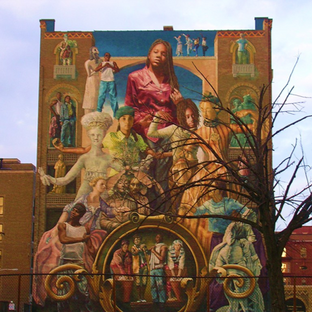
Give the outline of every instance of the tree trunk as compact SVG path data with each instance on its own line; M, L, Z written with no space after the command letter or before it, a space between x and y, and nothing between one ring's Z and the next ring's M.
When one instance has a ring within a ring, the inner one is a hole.
M285 312L286 310L285 298L284 285L283 274L281 268L282 263L281 258L278 247L275 241L272 237L267 237L266 241L267 255L267 264L269 283L269 287L270 291L269 291L271 302L271 308L270 312Z

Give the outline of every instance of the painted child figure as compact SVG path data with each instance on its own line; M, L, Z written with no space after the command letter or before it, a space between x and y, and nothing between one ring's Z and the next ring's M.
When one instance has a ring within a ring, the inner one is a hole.
M133 238L134 245L131 248L132 257L133 263L132 262L133 268L133 272L136 276L135 277L135 282L137 290L138 300L138 302L146 302L145 297L145 292L147 283L148 265L148 251L146 245L141 243L141 236L137 234L135 234Z

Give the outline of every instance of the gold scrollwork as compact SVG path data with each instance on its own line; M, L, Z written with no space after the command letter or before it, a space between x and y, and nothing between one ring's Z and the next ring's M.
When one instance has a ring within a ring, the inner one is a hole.
M249 269L239 265L223 265L225 266L215 268L220 275L219 278L224 279L223 287L225 292L229 297L239 299L246 298L250 296L253 292L255 288L256 284L256 280L254 275ZM236 292L232 291L230 286L231 282L235 283L235 286L241 289L245 286L247 279L250 281L248 289L241 292ZM246 276L241 275L232 273L228 274L227 270L233 270L240 271L246 274Z
M58 273L65 272L69 270L75 271L78 270L82 270L86 272L81 266L74 264L65 264L67 265L62 265L50 271L45 281L45 287L48 296L52 299L56 301L64 301L70 299L76 291L76 282L80 280L79 275L74 273L73 272L73 276L64 275L60 276L56 276ZM59 290L65 290L65 283L69 285L66 288L66 294L58 294L53 291L54 286ZM56 285L51 285L54 280ZM57 279L55 281L55 276Z
M74 264L66 264L58 267L50 271L45 281L45 287L48 296L52 299L56 301L64 301L70 299L76 291L76 283L80 281L82 275L87 279L89 290L91 290L91 296L98 293L98 282L99 276L92 277L85 269L78 265ZM67 271L71 271L70 275L64 275L58 276L56 275L62 273L60 272L66 273ZM58 290L66 291L66 293L58 294L55 292L55 288ZM64 287L66 282L66 288Z
M131 212L129 216L129 220L133 223L135 223L135 224L143 221L147 219L149 220L162 221L169 224L173 223L174 219L173 216L169 215L164 215L150 216L142 215L136 212Z

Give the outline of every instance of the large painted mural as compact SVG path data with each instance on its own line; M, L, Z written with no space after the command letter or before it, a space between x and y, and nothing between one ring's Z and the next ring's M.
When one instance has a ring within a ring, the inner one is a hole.
M89 53L81 64L79 39L64 32L51 51L51 88L45 92L47 123L42 130L48 152L58 152L54 166L37 168L45 193L65 198L68 193L75 193L75 199L67 203L53 226L41 235L34 261L34 269L33 298L38 305L49 310L52 302L61 311L264 311L268 285L260 278L266 276L266 257L260 233L242 219L257 222L257 209L243 197L244 190L231 181L231 175L224 163L231 162L237 173L247 181L252 180L252 173L247 165L253 145L252 136L257 119L258 86L262 73L256 62L257 48L252 38L265 36L264 29L255 35L250 32L232 32L222 56L217 56L216 39L225 35L216 31L171 31L122 32L98 31L91 33L95 41L87 47ZM76 160L70 167L65 164L67 155L76 155ZM218 62L223 62L227 72L215 74ZM79 87L75 82L83 77L83 87ZM76 185L69 187L78 177L82 181ZM45 28L47 38L54 35ZM79 66L86 71L77 72Z

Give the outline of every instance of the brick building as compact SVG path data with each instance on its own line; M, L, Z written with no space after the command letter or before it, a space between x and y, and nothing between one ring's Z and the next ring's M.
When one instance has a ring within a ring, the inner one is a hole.
M311 257L312 251L312 226L303 226L303 227L295 230L290 237L283 254L282 263L282 267L285 277L284 279L285 283L285 295L289 310L291 312L296 302L296 307L297 311L310 311L312 304L312 261Z
M312 279L307 279L303 276L312 276L312 257L311 259L312 251L312 226L305 226L295 230L290 237L285 249L283 256L283 272L288 276L299 276L297 280L297 285L312 285Z
M185 99L190 98L197 106L204 96L217 95L223 106L233 111L238 109L237 103L252 105L255 112L255 105L259 100L262 85L269 86L264 96L264 105L271 105L271 83L272 79L271 56L271 36L272 20L267 18L255 18L255 29L249 30L175 30L171 27L166 27L162 30L144 31L55 31L55 20L40 20L41 34L39 98L37 166L43 168L44 172L54 177L55 173L55 166L61 154L67 173L79 158L75 153L62 153L53 146L53 139L61 139L54 110L61 101L57 98L70 96L72 109L75 113L73 141L67 144L71 147L86 147L91 143L80 123L81 117L88 113L83 106L83 100L85 96L87 76L86 70L92 47L97 47L100 58L108 51L111 55L111 60L118 64L120 71L115 73L114 77L118 91L118 102L121 107L125 104L127 80L130 73L144 68L150 46L158 38L168 42L173 48L173 67L179 83L180 92ZM84 175L84 168L72 182L66 185L65 190L56 192L53 186L44 186L37 175L36 194L36 205L34 234L35 250L43 233L55 226L63 208L74 200ZM104 255L97 258L104 262L98 265L103 272L109 267L109 260L112 255L106 255L106 247L110 252L118 246L120 237L131 236L136 225L125 223L109 234L99 249ZM188 252L197 264L192 266L198 271L193 274L199 274L199 270L207 261L208 254L202 254L199 241L195 240L194 244L188 248L197 248L196 252ZM208 49L205 53L200 45L197 51L194 46L186 56L185 37L201 41L205 38ZM185 228L180 227L181 233L171 231L167 226L162 229L168 240L177 235L182 240L186 237ZM239 148L230 145L226 147L227 159L232 160L237 159L241 152ZM153 230L155 221L151 221L151 228L142 234L151 244L154 238L149 230ZM174 53L179 37L182 41L182 54ZM231 123L229 116L221 113L218 117L222 122ZM265 267L265 256L263 252L262 256L262 267ZM117 132L117 124L115 120L112 128ZM128 224L131 228L125 229L124 224ZM244 102L249 97L249 103ZM63 53L68 46L67 53Z
M18 300L18 294L20 291L20 303L21 307L25 303L29 303L30 287L30 275L26 276L18 277L18 275L31 273L33 232L34 208L35 180L35 167L31 164L23 164L17 159L0 159L0 275L4 274L16 273L16 276L8 279L4 276L0 277L0 295L1 301L14 301L16 304Z

